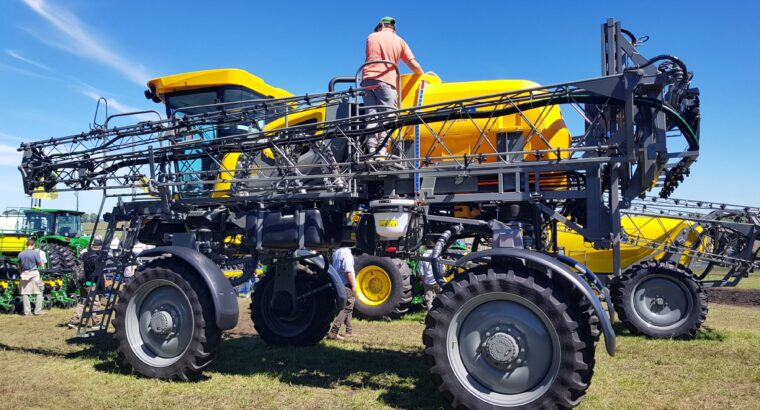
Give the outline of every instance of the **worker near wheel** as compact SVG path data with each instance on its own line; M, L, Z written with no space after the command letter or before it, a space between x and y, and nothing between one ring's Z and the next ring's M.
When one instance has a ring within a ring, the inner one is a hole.
M396 109L398 105L397 81L398 77L397 69L399 61L403 61L415 74L420 75L424 73L422 68L415 58L410 48L404 40L396 34L396 20L391 17L383 17L377 25L373 33L367 37L365 52L365 63L362 74L362 87L367 89L364 96L365 114L373 114ZM366 153L379 156L383 156L383 150L377 151L377 146L386 136L384 131L367 137L365 144ZM365 64L371 62L380 60L393 62L396 66L386 63L379 63ZM377 123L369 123L366 128L378 127Z
M80 295L74 313L70 319L68 325L71 328L76 328L81 320L85 307L85 301L89 293L96 290L97 282L95 275L97 268L98 255L103 249L103 241L102 236L96 234L89 249L85 251L79 256L83 263L84 273L84 282L80 288ZM91 325L95 327L99 327L101 323L101 315L93 315ZM93 299L93 310L100 310L101 306L99 298Z
M437 282L434 275L431 261L423 261L419 264L423 279L424 300L425 308L429 312L432 308L433 302L438 294L441 292L441 287ZM428 249L423 253L423 257L430 257L432 254L432 249Z
M345 324L345 337L350 337L354 336L352 325L352 319L355 300L356 281L354 267L354 258L350 248L344 247L333 252L331 265L341 278L346 289L347 302L345 306L335 318L330 327L327 337L331 339L343 340L345 338L339 334L340 328Z
M36 243L36 238L28 238L26 244L28 248L18 254L18 271L20 272L19 291L22 297L23 307L23 315L28 316L32 313L29 295L36 295L35 304L34 315L41 315L45 313L42 311L44 302L43 295L43 285L39 270L44 264L40 256L40 251L35 249Z

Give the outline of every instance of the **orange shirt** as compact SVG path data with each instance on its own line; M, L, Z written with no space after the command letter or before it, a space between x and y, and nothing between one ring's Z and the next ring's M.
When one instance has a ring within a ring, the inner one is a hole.
M367 39L366 46L366 55L365 62L377 60L383 60L392 61L397 65L401 59L408 67L411 60L415 58L411 50L404 40L399 36L390 28L385 28L380 31L370 34ZM396 88L397 84L397 75L394 67L388 64L371 64L364 67L363 72L363 79L372 79L382 81Z

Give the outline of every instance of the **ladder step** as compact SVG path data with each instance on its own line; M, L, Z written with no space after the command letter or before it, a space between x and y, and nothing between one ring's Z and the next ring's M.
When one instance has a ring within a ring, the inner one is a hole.
M88 312L84 312L82 313L82 317L89 317L96 316L102 314L111 314L113 310L113 309L108 308L110 309L105 309L96 311Z

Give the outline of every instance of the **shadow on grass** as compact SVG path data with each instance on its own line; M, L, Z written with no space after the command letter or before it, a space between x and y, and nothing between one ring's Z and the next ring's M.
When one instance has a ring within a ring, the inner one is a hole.
M68 353L54 350L39 348L33 348L21 346L11 346L0 342L0 350L33 354L64 359L78 359L83 358L88 359L107 360L115 358L116 344L110 335L104 334L85 339L77 338L71 338L66 340L67 344L80 345L86 345L83 349Z
M369 389L379 391L379 402L395 407L406 408L440 408L445 404L439 399L428 374L428 368L421 351L403 351L372 347L355 342L347 342L340 346L324 342L312 347L276 347L265 344L257 335L247 335L240 337L228 338L222 341L217 356L207 371L230 375L245 376L263 374L287 384L321 388L342 387L352 389ZM27 353L61 359L95 359L94 369L101 372L127 374L131 373L118 364L116 350L117 346L110 333L88 338L69 338L65 342L82 348L72 352L63 352L50 349L13 346L0 343L0 350ZM210 378L205 375L194 381L201 383Z
M244 336L223 341L220 353L210 369L224 374L244 375L265 374L287 384L322 388L345 387L353 389L366 389L381 390L380 400L387 405L404 408L440 408L445 404L439 399L428 374L428 367L420 351L408 352L364 346L362 350L349 350L359 345L352 342L346 342L346 349L323 343L310 347L278 347L267 345L258 336Z
M697 332L696 337L692 340L711 341L722 342L726 340L726 334L708 326L702 326ZM613 323L613 328L617 336L637 338L644 338L647 336L635 335L630 331L620 322ZM685 342L689 340L681 340Z

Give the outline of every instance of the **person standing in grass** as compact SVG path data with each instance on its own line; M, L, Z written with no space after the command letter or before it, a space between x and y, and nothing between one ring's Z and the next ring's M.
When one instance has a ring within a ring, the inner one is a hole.
M94 238L89 250L85 251L80 254L80 259L83 263L83 267L85 275L85 282L80 288L80 293L74 313L70 319L68 325L71 328L77 328L85 309L85 301L89 293L96 291L97 281L95 274L97 269L98 255L103 249L103 237L97 234ZM93 315L90 320L92 320L91 327L99 328L101 324L101 316L97 315ZM93 298L93 311L100 310L102 306L100 302L100 297Z
M345 337L350 337L354 336L352 325L352 317L355 300L355 296L356 282L354 268L354 258L351 252L351 249L347 247L337 249L333 254L331 265L340 276L346 289L347 301L345 307L336 317L332 323L327 336L330 339L345 340L339 333L341 326L345 325Z
M43 285L39 271L44 265L39 251L35 249L36 241L35 237L27 239L27 249L18 254L18 271L20 272L19 291L22 296L23 308L23 315L27 316L31 314L31 307L29 295L36 295L35 304L34 315L44 315L43 308L44 301L43 296Z

